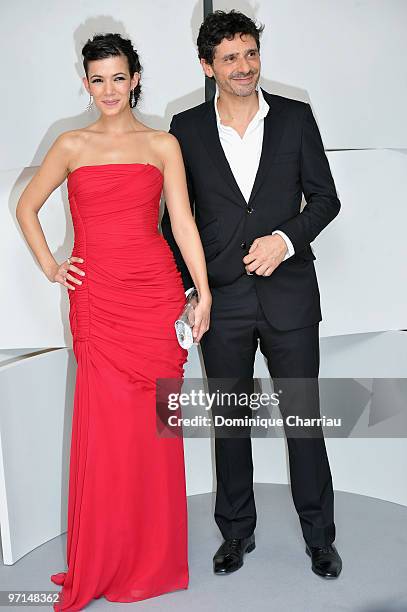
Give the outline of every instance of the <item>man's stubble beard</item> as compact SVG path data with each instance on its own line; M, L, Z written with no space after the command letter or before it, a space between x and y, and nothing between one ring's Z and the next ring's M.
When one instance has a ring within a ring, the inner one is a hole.
M238 91L233 88L231 84L232 79L228 79L227 81L223 81L223 83L227 84L229 86L224 88L229 94L231 93L240 97L247 97L253 94L253 91L255 91L257 87L258 83L260 79L260 72L258 72L257 77L255 81L252 85L250 89L243 86L242 90ZM220 90L222 90L222 86L219 86Z

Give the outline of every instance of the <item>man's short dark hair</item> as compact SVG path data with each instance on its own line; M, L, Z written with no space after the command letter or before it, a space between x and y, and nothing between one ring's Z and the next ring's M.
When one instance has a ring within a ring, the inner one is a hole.
M200 28L197 40L198 52L199 59L204 59L209 64L213 63L215 52L215 47L220 44L223 39L232 40L236 34L250 35L256 40L257 48L260 51L260 36L264 29L264 24L257 27L254 21L239 11L233 10L227 12L218 10L207 15Z

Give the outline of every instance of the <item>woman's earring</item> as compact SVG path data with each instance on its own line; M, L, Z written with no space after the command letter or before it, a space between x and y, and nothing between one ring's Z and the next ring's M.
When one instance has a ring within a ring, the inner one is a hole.
M92 108L93 102L93 98L92 94L90 94L89 103L87 107L86 108L87 111L90 111Z
M130 105L132 109L134 107L136 102L135 97L134 89L131 90L130 101Z

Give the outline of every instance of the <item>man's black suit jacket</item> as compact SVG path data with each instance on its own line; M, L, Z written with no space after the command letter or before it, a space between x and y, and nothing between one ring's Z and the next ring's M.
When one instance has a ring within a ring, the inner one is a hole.
M261 89L270 109L264 120L264 133L260 163L249 201L245 201L225 156L219 137L213 99L173 116L170 132L175 135L181 147L186 171L190 201L205 253L210 287L218 287L230 284L247 273L242 260L255 238L270 234L277 229L284 231L293 243L296 254L282 262L268 278L254 274L257 293L266 317L273 326L280 330L288 330L308 326L322 320L319 289L313 261L315 257L310 244L340 211L340 204L319 131L309 104L269 93ZM165 209L161 224L163 233L173 252L186 289L194 285L172 233L168 210ZM307 204L300 213L303 192Z

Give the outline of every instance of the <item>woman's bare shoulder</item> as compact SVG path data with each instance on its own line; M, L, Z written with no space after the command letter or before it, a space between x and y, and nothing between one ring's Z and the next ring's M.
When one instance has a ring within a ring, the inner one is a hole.
M90 134L88 129L84 128L82 129L77 129L69 130L60 134L56 140L55 143L59 148L67 153L74 153L89 141Z
M152 140L152 144L157 151L163 154L169 154L173 153L177 151L179 147L178 141L175 136L170 133L163 130L155 130L153 135L151 136Z

